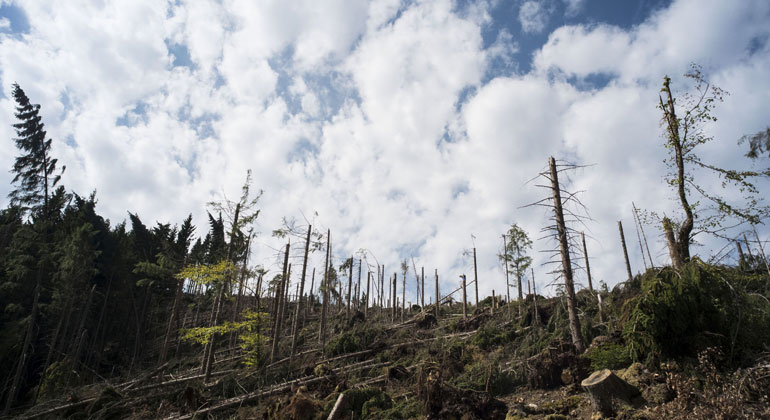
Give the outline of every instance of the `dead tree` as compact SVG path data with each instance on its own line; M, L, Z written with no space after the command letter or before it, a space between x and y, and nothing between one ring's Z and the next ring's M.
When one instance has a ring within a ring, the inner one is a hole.
M625 260L629 282L632 281L633 277L631 269L625 240L624 233L621 221L618 221L618 228L619 230L623 253Z
M636 220L638 224L647 253L650 264L650 268L654 269L655 267L654 263L652 259L652 255L649 248L647 240L640 217L639 218L638 210L635 206L634 202L632 202L632 206Z
M347 298L346 315L346 319L349 318L351 302L352 279L353 273L353 258L351 255L350 262L349 273L348 277Z
M298 332L299 318L302 311L302 297L304 293L304 289L306 274L310 243L312 230L312 226L309 224L306 240L305 253L303 259L303 263L300 283L295 313L294 325L292 333L292 341L290 357L293 357L295 351Z
M368 311L370 296L371 277L371 273L369 270L367 273L367 280L366 297L364 303L364 313L365 317L368 317Z
M397 301L396 303L397 295L397 273L394 272L394 274L392 284L392 289L391 312L391 321L395 323L396 317L396 313Z
M581 232L581 237L584 254L586 272L587 274L588 285L589 291L593 292L591 272L590 271L590 267L585 238L584 232Z
M476 249L474 246L473 251L474 275L475 289L475 302L476 308L478 308L479 302L478 283L477 266Z
M288 287L288 261L290 245L291 244L287 243L284 255L283 272L279 288L276 294L279 300L276 306L273 335L272 350L271 348L270 363L274 362L276 356L278 351L278 344L280 340L283 310L283 304L279 301L283 300L283 289Z
M550 157L548 171L538 174L551 182L549 186L541 185L541 187L550 189L552 195L528 206L538 205L547 207L553 211L553 225L542 230L548 232L548 238L555 238L558 243L558 250L554 255L560 255L561 269L555 271L564 281L572 342L580 354L586 349L583 341L577 309L572 264L570 252L570 233L574 235L575 231L567 226L564 215L565 211L564 204L569 201L581 205L576 197L576 193L567 193L567 198L563 201L561 195L562 191L558 177L559 172L568 169L576 169L577 165L566 165L566 168L558 169L554 158ZM577 221L582 222L582 217L567 209L568 214L574 217ZM550 204L544 203L551 200Z
M424 271L424 267L421 267L421 306L423 309L425 305L424 301L425 291L425 285L424 281L425 277Z
M438 273L436 268L435 270L435 288L436 298L435 303L436 306L435 311L435 315L437 321L439 318L440 308L440 304L439 283L439 278Z
M464 274L460 276L462 280L462 286L463 306L463 317L467 319L467 302L466 281L466 277Z
M507 303L509 310L509 315L511 315L511 309L510 311L511 305L510 288L508 268L508 264L505 258L503 258L503 266L506 278ZM505 235L504 233L502 236L504 244L503 253L505 253L507 249L507 245ZM521 293L521 287L519 284L519 293ZM520 283L520 278L519 281Z
M324 271L324 275L321 284L321 289L323 301L322 306L321 318L319 336L319 341L322 347L322 352L324 351L326 339L326 320L329 294L328 293L328 272L330 261L330 252L331 248L330 241L330 230L327 230L327 246Z

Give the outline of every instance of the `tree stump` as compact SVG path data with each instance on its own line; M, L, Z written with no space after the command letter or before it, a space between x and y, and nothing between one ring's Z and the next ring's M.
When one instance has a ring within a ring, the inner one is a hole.
M593 408L604 416L613 416L615 412L613 405L617 400L630 404L633 397L639 394L639 390L626 382L614 374L608 369L604 369L595 372L581 382L582 387L588 392Z

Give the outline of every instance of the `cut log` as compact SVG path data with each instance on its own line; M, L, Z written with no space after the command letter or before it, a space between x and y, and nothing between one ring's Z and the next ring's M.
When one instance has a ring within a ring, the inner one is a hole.
M625 403L630 404L633 397L639 395L639 390L626 382L614 374L608 369L604 369L595 372L581 382L582 387L588 392L590 400L594 409L607 417L614 416L616 403L620 401Z

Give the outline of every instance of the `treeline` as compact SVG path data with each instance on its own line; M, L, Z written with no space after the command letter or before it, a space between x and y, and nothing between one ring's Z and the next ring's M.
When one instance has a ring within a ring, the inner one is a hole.
M59 390L96 378L132 374L156 362L147 357L157 355L160 347L169 352L167 333L177 334L181 320L171 312L179 310L183 280L174 276L186 265L217 263L224 258L229 248L231 260L240 261L246 256L245 234L226 235L222 213L209 217L209 232L202 238L195 239L196 229L190 216L177 223L159 223L147 226L137 214L128 214L129 223L112 224L97 212L96 193L84 196L69 191L59 182L64 168L58 171L56 159L51 156L51 140L47 138L39 113L40 105L33 105L19 86L14 84L13 95L17 105L16 144L20 152L13 167L14 186L9 207L0 211L0 363L4 412L16 404L28 405ZM211 299L203 287L198 290L201 305L206 306Z

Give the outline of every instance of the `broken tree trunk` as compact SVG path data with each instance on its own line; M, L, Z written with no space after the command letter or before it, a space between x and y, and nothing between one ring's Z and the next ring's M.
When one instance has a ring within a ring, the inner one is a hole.
M581 232L581 236L584 253L585 263L588 282L588 287L591 292L593 292L591 272L590 271L590 267L585 238L584 232Z
M424 308L425 304L424 302L425 290L425 281L424 283L425 276L424 271L424 267L421 267L421 308Z
M680 271L682 267L684 262L673 229L672 222L666 217L664 217L662 223L669 250L669 252L673 268L677 271Z
M504 244L503 253L503 266L505 274L506 283L507 299L507 307L508 305L509 316L512 316L511 305L510 290L509 275L508 271L507 254L507 242L504 233L502 236Z
M466 281L466 277L464 274L461 276L462 280L462 286L463 306L463 317L467 319L467 300Z
M341 420L344 412L347 407L347 403L348 399L346 393L342 392L339 396L327 420Z
M396 301L397 297L397 273L394 273L392 284L391 317L392 322L395 322L396 318L396 309L397 305Z
M323 298L322 307L319 337L319 341L321 344L323 353L325 348L326 336L326 319L328 303L328 274L330 255L330 228L327 231L327 249L325 261L324 274L321 284L322 298Z
M644 250L640 232L640 224L637 218L637 215L635 211L635 206L634 208L634 219L637 236L643 263L644 267L645 267L645 271L647 271L647 264L645 258L645 252Z
M593 408L604 416L610 417L615 415L615 406L618 400L630 405L632 399L639 394L639 390L615 375L608 368L595 372L581 382L582 387L587 391Z
M401 322L405 321L404 320L405 314L405 288L406 274L404 271L402 279L402 288L401 309Z
M345 318L348 319L350 314L351 298L352 283L353 269L353 258L351 255L350 263L348 279L347 294L347 301Z
M300 314L302 313L302 297L304 293L304 289L306 274L310 240L311 236L312 226L309 224L306 240L305 254L303 259L303 263L301 277L298 294L298 300L296 306L294 324L292 334L292 340L290 357L293 357L295 352L299 321Z
M630 264L628 253L624 236L624 233L621 221L617 221L620 235L623 253L624 255L627 270L628 280L629 282L632 281L633 277L631 269Z
M368 311L370 296L371 277L371 273L369 270L367 273L367 280L366 297L364 301L364 316L368 318Z
M435 284L436 302L435 315L437 322L439 318L440 308L440 304L439 283L439 278L438 273L436 268L435 271Z
M278 351L278 345L281 335L281 329L283 310L282 311L283 305L279 302L276 309L274 326L272 347L270 357L270 363L274 361ZM290 244L287 243L285 251L283 269L283 274L278 291L277 296L283 296L283 289L289 285L287 284L288 262ZM279 300L283 298L279 298Z
M567 303L572 341L576 348L579 354L585 350L578 315L573 279L573 274L571 265L566 227L564 218L555 159L551 156L549 163L555 214L558 239L560 244L560 248L565 286L567 294Z
M476 308L478 308L479 302L478 283L477 266L476 249L474 246L473 251L474 272L475 292L475 304Z

